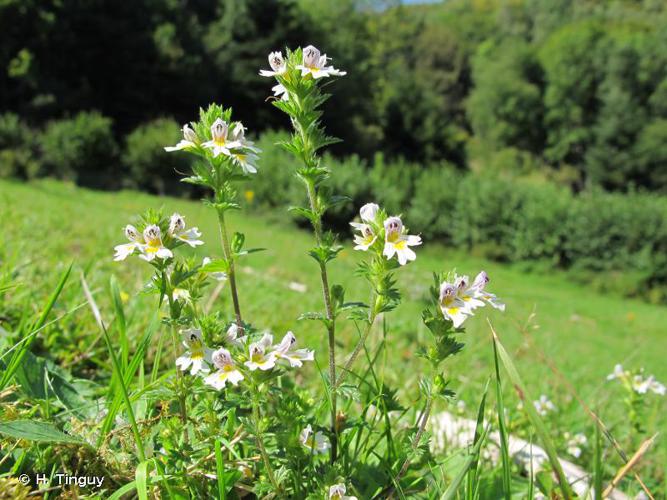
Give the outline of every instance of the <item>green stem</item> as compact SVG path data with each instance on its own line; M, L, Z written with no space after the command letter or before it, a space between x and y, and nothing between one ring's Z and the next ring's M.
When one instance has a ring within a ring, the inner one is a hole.
M412 451L416 450L423 434L431 412L433 399L430 395L427 400L425 408L422 414L419 426L416 434L412 442L411 447ZM410 458L407 457L398 473L394 479L393 484L397 485L401 478L408 470L410 463Z
M334 387L338 388L343 382L349 373L354 362L360 353L365 344L367 338L371 331L378 313L375 312L375 305L371 303L372 310L369 316L366 328L357 343L351 355L347 361Z
M255 431L255 439L261 455L270 481L277 494L281 490L275 478L269 457L264 444L260 429L260 414L258 401L256 395L253 395L252 409Z
M189 435L187 429L187 410L185 394L184 380L179 367L176 367L176 374L178 390L179 408L180 416L183 427L184 435L184 440L186 444L189 442ZM174 351L174 358L178 358L178 340L175 326L172 324L170 328L171 330L172 343Z
M227 232L224 211L225 210L219 209L218 214L219 225L223 251L225 259L227 260L229 271L228 275L229 279L231 293L236 321L237 326L239 330L239 335L243 335L244 331L243 322L239 303L234 262L234 256L232 252Z
M329 354L329 373L331 392L331 463L335 462L337 455L337 446L338 442L336 421L337 409L337 402L336 389L338 386L336 379L335 344L335 318L333 312L326 264L322 262L319 263L323 295L326 312ZM318 247L322 245L322 223L318 208L316 204L316 189L313 181L307 178L306 183L308 197L311 211L318 216L312 223Z

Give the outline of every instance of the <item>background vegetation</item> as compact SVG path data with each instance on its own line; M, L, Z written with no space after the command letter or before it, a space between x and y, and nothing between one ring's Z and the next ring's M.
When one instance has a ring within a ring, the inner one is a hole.
M341 230L358 207L370 197L381 198L389 209L407 211L426 237L507 261L527 261L584 271L578 277L660 303L667 295L667 213L662 195L667 192L667 6L659 1L448 1L441 4L403 5L388 1L261 0L177 2L141 1L131 6L103 0L92 2L45 2L9 0L0 6L0 27L5 35L0 61L0 174L25 179L47 175L102 189L134 188L161 194L196 197L199 193L180 184L177 172L186 169L185 159L164 153L160 147L178 140L180 127L206 102L229 104L253 133L263 135L262 173L253 200L255 207L282 206L294 197L287 157L273 147L286 120L263 102L270 93L268 83L256 75L270 50L312 42L334 56L336 66L349 70L325 109L328 130L345 141L331 149L337 187L353 199L338 210L329 222ZM614 271L612 277L593 278L588 271Z

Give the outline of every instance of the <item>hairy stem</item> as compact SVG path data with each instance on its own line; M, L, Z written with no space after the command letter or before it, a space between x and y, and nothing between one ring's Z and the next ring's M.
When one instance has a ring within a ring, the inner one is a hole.
M187 410L183 377L178 366L176 368L176 374L178 390L179 406L180 417L183 427L185 444L189 442L189 435L187 429ZM178 343L176 329L173 323L170 328L174 353L174 357L178 358Z
M351 355L347 361L335 384L335 388L338 388L344 381L351 370L353 364L364 346L368 336L370 333L377 315L375 311L375 304L372 303L366 328L357 343Z
M255 435L256 443L261 455L270 481L275 490L276 494L280 491L280 487L276 481L269 457L264 444L260 429L260 415L259 404L255 396L253 398L252 407L252 411L255 429Z
M333 463L337 457L337 431L336 424L337 404L336 387L337 389L336 374L335 349L335 319L333 313L326 263L321 262L319 263L324 302L326 311L329 353L329 373L331 392L331 462ZM312 223L318 247L322 244L322 223L318 208L316 205L316 190L313 180L306 180L307 192L311 211L318 216Z
M236 322L239 331L239 335L244 335L244 330L238 296L234 263L234 257L232 253L226 226L224 211L219 209L218 212L218 218L221 238L224 257L227 261L229 271L228 275Z
M433 399L429 394L425 408L422 414L419 426L411 445L412 451L416 450L423 434L431 412ZM403 465L394 479L393 484L397 485L401 478L408 470L410 463L410 458L408 457L403 463ZM393 486L389 493L393 492L394 486Z

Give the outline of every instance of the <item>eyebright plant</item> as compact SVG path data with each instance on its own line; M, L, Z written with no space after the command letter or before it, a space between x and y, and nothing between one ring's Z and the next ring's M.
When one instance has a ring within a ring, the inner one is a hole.
M360 255L356 276L368 283L368 301L347 301L345 289L332 274L331 265L343 248L336 235L325 229L322 219L329 208L347 199L329 188L330 169L322 162L321 149L338 140L325 134L321 108L330 96L322 91L326 82L346 74L330 65L330 59L313 46L271 53L268 58L270 69L261 69L260 76L274 79L272 104L290 117L293 129L291 138L280 145L296 158L295 180L303 186L307 204L289 209L311 222L314 243L308 254L321 281L322 310L302 313L300 332L313 331L312 321L320 323L328 342L328 366L319 391L291 376L295 370L317 368L314 350L298 343L296 334L288 330L280 340L243 317L235 263L257 249L245 249L243 233L229 234L226 213L238 209L239 184L262 174L258 167L261 151L246 138L244 125L232 119L232 110L214 104L200 111L199 120L183 126L183 139L166 151L191 154L193 171L182 181L203 187L210 193L203 203L217 213L221 238L221 256L193 258L192 251L205 243L199 229L187 225L184 216L149 211L123 229L128 241L115 247L116 262L137 255L153 272L144 292L157 294L156 306L171 333L174 369L165 380L165 397L174 402L178 420L158 435L143 431L140 438L161 452L153 457L163 479L158 485L171 495L176 490L203 497L252 494L264 498L314 498L345 499L390 497L399 492L405 495L426 490L432 480L426 425L436 400L450 401L455 395L443 366L444 361L462 350L463 323L485 304L504 311L505 306L487 288L489 277L481 271L474 280L451 273L435 273L422 320L430 335L428 343L415 349L424 362L418 388L407 391L415 397L410 406L422 406L416 417L397 400L397 389L388 386L379 375L378 356L392 354L387 347L392 312L402 300L395 275L417 258L422 238L408 230L401 215L387 213L378 203L369 202L361 208L358 219L350 223L355 232L353 247ZM232 309L205 313L200 304L210 284L223 281L230 293ZM355 343L337 337L341 323L351 323L359 334ZM171 406L163 410L164 418L174 419ZM156 353L158 360L164 354L161 340Z

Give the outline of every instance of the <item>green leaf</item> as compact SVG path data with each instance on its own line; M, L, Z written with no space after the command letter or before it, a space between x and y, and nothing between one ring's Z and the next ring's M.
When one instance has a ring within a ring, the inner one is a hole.
M229 272L229 266L228 262L224 259L216 259L200 267L198 271L206 273L219 272L225 272L225 273Z
M23 439L37 442L54 443L77 444L87 444L78 438L66 434L60 430L52 423L29 420L16 420L7 422L0 422L0 434L17 439Z
M509 377L520 399L523 403L523 407L538 436L542 442L552 468L555 473L559 483L561 492L566 500L574 497L569 484L561 466L555 447L545 426L532 403L532 401L520 376L511 358L500 342L495 330L492 329L494 345L497 351L497 355L502 362Z

